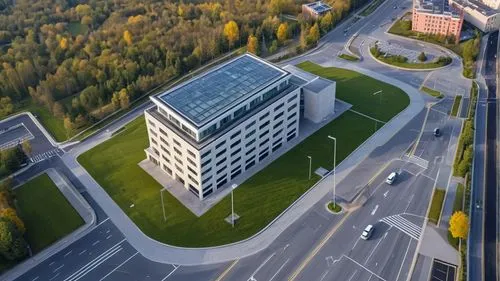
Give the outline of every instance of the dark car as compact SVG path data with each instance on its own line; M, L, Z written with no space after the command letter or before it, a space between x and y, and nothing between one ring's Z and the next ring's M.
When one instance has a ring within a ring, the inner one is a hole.
M434 136L438 137L439 136L441 135L440 129L439 128L435 128L433 132Z

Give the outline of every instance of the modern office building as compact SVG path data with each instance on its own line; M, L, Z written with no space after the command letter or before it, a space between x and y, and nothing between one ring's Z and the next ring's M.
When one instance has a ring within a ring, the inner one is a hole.
M302 13L306 19L307 18L317 19L322 16L323 16L327 13L332 10L332 7L327 4L326 4L321 1L316 2L304 4L302 6Z
M145 150L148 159L160 167L165 174L181 183L201 200L218 189L226 187L239 175L265 159L299 135L299 122L301 111L306 109L301 89L310 82L293 75L289 72L250 54L245 54L229 61L160 94L150 98L156 106L145 111L150 146ZM324 85L315 85L322 90L331 85L322 80Z
M492 5L497 7L497 8L493 8L487 4L486 6L486 1L464 0L450 0L450 4L453 6L463 10L465 20L484 32L488 32L495 31L500 29L500 14L498 11L498 3L497 1L491 1L488 3Z
M413 5L412 22L412 30L415 31L427 34L433 34L447 36L451 36L455 38L455 42L458 43L460 39L460 34L464 18L461 10L451 6L448 2L448 0L415 0Z

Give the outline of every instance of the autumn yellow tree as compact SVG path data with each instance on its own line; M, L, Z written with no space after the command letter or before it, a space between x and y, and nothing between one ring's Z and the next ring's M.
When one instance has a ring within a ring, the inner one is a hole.
M277 33L277 38L280 44L281 44L287 39L288 35L288 24L286 23L281 23L278 28Z
M17 227L18 231L24 234L26 229L25 230L25 226L22 220L18 217L17 213L14 208L9 207L0 210L0 218L8 219L9 220Z
M259 43L257 37L253 35L249 35L247 43L247 51L254 54L258 55L259 53Z
M458 211L454 213L450 219L449 225L449 230L451 234L454 238L459 238L464 239L467 237L468 233L469 223L469 219L467 215L463 212L462 211Z
M321 18L320 25L321 31L324 33L328 32L333 26L333 16L331 12L328 12L326 15Z
M120 105L122 109L126 109L128 108L130 103L128 94L126 89L124 88L120 90L119 95Z
M59 43L59 47L64 50L67 49L68 45L68 41L67 38L63 37L60 41Z
M123 38L128 45L131 45L132 43L132 34L127 30L125 30L123 34Z
M229 22L225 24L223 33L226 38L228 41L231 48L233 47L235 42L239 39L239 29L237 23L234 21L229 21Z
M316 23L310 28L308 38L309 43L311 43L315 44L319 41L320 37L320 33L319 28L317 23Z

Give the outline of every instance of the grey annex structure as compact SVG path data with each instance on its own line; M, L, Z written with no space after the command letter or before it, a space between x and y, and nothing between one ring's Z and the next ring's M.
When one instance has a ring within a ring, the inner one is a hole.
M299 136L300 115L310 116L311 121L318 122L333 112L335 99L335 82L304 73L301 77L250 54L244 54L151 98L155 106L145 111L150 146L145 150L148 159L161 168L165 175L179 182L201 200L217 190L231 185L231 181L281 148L285 143ZM304 97L305 92L319 97ZM305 100L310 100L310 107L304 104ZM303 91L304 86L309 86L309 91Z

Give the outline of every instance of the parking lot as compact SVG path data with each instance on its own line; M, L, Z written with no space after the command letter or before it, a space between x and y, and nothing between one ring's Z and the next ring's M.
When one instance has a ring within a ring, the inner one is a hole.
M11 127L5 128L0 132L0 150L2 150L13 147L21 143L26 140L30 140L34 138L33 134L29 131L23 123L17 124Z

